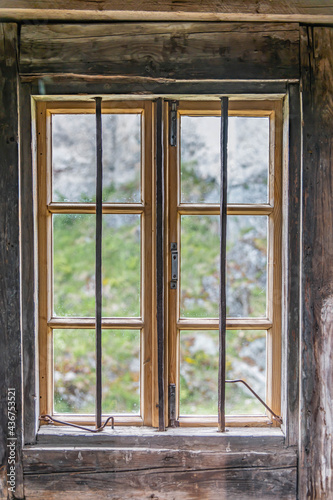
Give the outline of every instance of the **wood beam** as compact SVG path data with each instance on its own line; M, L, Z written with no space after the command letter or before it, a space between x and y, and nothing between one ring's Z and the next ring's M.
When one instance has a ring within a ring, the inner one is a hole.
M299 24L259 23L164 23L103 24L66 24L22 25L20 37L20 74L25 77L48 75L51 81L54 76L66 75L72 78L76 75L96 75L117 77L121 76L156 79L171 81L234 80L283 80L299 78Z
M301 102L299 83L288 84L288 91L285 103L285 116L289 118L284 122L283 152L284 150L283 173L284 182L283 189L283 211L284 217L282 246L283 252L283 268L284 272L282 300L283 334L283 365L282 384L283 394L282 401L286 438L288 445L297 445L299 437L299 336L300 314L300 277L301 269L300 246L301 230L300 226L301 208L301 112L300 108Z
M333 417L333 233L333 104L332 100L333 88L333 28L325 27L304 27L302 31L301 44L303 115L303 231L302 246L303 258L301 352L300 381L301 387L299 473L299 498L317 498L323 500L333 499L333 443L332 439Z
M23 476L21 464L22 400L21 348L20 305L20 250L19 241L20 235L19 212L19 153L18 149L19 137L18 110L18 78L17 55L18 43L17 24L0 24L0 150L1 154L0 169L0 299L1 306L0 325L0 480L0 491L10 498L23 498ZM10 468L9 459L14 452L15 479L14 484L8 483ZM13 420L14 426L10 424Z
M333 6L331 0L295 0L291 2L287 0L226 0L222 2L218 0L182 0L176 2L172 0L98 0L71 0L70 2L62 0L13 0L0 0L0 18L4 20L26 20L34 22L36 20L53 21L100 21L104 20L139 21L247 21L326 23L333 23Z
M297 459L295 448L284 447L282 433L278 428L261 431L257 429L230 430L224 435L218 434L216 429L168 429L167 434L143 428L139 432L129 428L125 430L107 431L97 438L95 445L87 442L87 433L76 432L76 445L69 445L71 430L57 436L53 446L41 444L24 449L24 468L27 500L46 498L55 500L60 490L65 500L78 496L84 500L105 496L110 492L118 498L160 498L167 499L182 498L186 499L221 498L236 499L271 498L296 499L296 481ZM49 441L53 429L44 429Z

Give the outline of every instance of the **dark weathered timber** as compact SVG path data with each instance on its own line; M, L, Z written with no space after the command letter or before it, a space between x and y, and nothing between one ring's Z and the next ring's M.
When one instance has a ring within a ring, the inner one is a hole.
M156 172L155 176L156 180L156 308L157 330L157 343L158 401L159 431L165 430L164 404L165 397L164 396L164 215L165 211L164 190L164 168L163 133L163 100L159 98L156 104L156 159L155 164Z
M70 78L59 75L52 75L52 77L46 76L45 77L39 76L32 77L22 76L22 81L31 82L33 95L47 95L64 96L80 94L83 99L85 94L101 95L106 94L125 95L129 94L150 95L157 95L180 94L185 96L203 94L220 96L224 94L229 96L238 94L247 95L267 94L280 95L286 93L286 82L278 81L245 81L241 82L219 81L190 81L184 82L162 78L120 77L119 78L84 76L74 76Z
M22 75L56 74L83 75L119 75L181 79L288 79L299 78L299 32L297 24L217 23L150 23L138 24L73 24L23 25L21 30L20 71Z
M101 447L106 446L110 447L143 448L164 448L180 450L203 449L213 451L240 451L264 449L279 450L283 449L285 441L283 434L279 428L228 428L226 433L217 433L215 428L168 428L167 432L158 432L155 428L137 427L115 427L114 431L106 430L99 434L93 435L89 432L82 432L69 427L62 427L50 425L44 426L39 429L37 444L41 446L63 447L70 446Z
M228 500L273 499L295 500L296 467L286 468L264 467L254 468L250 467L238 469L220 469L206 470L202 468L194 471L180 471L167 469L161 470L149 469L145 471L138 471L97 473L92 472L70 474L66 473L48 474L25 475L26 500L44 499L53 500L59 500L59 490L62 500L71 500L76 497L84 500L100 498L127 499L140 499L159 498L165 500L189 500L198 499L220 500L226 497Z
M71 0L70 4L66 4L61 0L39 0L32 2L28 0L2 0L0 7L0 15L3 19L34 20L52 20L81 21L122 20L147 21L151 20L178 21L182 20L193 21L232 21L236 19L244 21L276 21L280 22L289 21L316 23L320 22L333 23L333 9L331 0L295 0L291 2L287 0L226 0L222 2L218 0L185 0L181 1L167 0L148 0L139 2L135 0L98 0L98 6L90 0Z
M15 427L16 447L16 481L15 498L23 498L23 476L21 460L22 405L21 345L20 311L19 232L19 151L18 147L19 135L18 110L17 24L0 24L0 149L1 153L0 170L0 300L2 307L0 318L0 460L0 490L7 499L7 483L6 478L8 463L8 440L7 389L11 388L15 389L16 417ZM10 499L13 493L8 493Z
M96 428L100 428L102 424L102 330L101 326L102 318L102 178L103 174L102 153L102 122L101 109L102 99L98 96L96 99L96 240L95 273L95 304L96 338Z
M303 117L303 215L302 219L303 229L302 248L303 256L302 304L301 353L301 368L300 379L301 387L299 471L299 498L306 498L326 500L333 498L333 443L332 439L333 419L333 228L333 104L333 28L302 28L301 46Z
M299 426L299 346L300 324L300 274L301 270L300 249L300 240L301 232L300 223L301 201L301 128L300 95L299 83L288 84L288 105L287 116L289 117L286 131L288 135L285 139L289 146L286 150L286 158L288 166L285 182L284 213L286 213L284 232L284 257L286 277L283 293L283 308L284 330L286 334L283 338L283 356L284 364L283 373L284 415L286 439L286 444L293 445L298 444Z
M228 140L228 97L221 98L221 120L220 143L220 160L221 164L220 169L220 243L219 298L219 358L218 381L218 429L221 433L225 431L225 391L226 369L226 251L227 207L227 162Z
M200 450L174 450L166 448L158 449L152 449L147 447L139 448L104 448L100 449L85 447L47 448L33 447L23 450L23 460L24 474L47 474L63 472L73 473L78 472L90 472L143 471L149 469L176 470L224 469L228 468L267 467L288 468L297 466L297 458L296 449L283 447L271 449L268 445L241 451L231 445L228 452L224 449L212 451L204 448Z
M36 352L35 295L36 291L35 282L35 250L33 177L32 154L33 149L31 123L31 89L29 84L22 84L20 88L19 100L20 110L20 188L21 234L21 293L22 301L21 310L23 366L23 419L24 443L28 444L35 442L38 425L38 385L36 381Z

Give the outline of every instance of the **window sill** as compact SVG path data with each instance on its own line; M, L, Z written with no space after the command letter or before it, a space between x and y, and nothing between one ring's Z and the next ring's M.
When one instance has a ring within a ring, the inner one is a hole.
M211 498L213 484L218 492L217 498L295 498L297 475L297 452L295 448L287 448L284 443L284 436L280 428L228 428L227 433L219 433L216 428L178 428L160 432L152 428L142 427L119 427L105 430L101 433L93 434L73 428L45 425L39 431L36 445L23 447L23 466L26 482L31 491L38 491L41 499L47 498L56 499L52 494L66 488L84 500L98 497L106 499L110 491L117 491L117 498L188 498L188 485L192 484L194 489L191 498ZM249 496L243 496L245 488ZM88 485L92 484L93 493Z
M44 425L39 430L37 436L37 445L28 446L30 450L36 446L57 447L84 446L85 448L96 447L137 448L135 447L174 449L213 449L226 450L233 445L244 448L248 447L255 448L263 446L284 447L285 436L279 427L229 427L225 433L219 433L215 427L203 427L199 428L191 427L168 428L165 432L160 432L154 428L131 426L117 427L113 430L108 427L101 432L95 434L68 426Z

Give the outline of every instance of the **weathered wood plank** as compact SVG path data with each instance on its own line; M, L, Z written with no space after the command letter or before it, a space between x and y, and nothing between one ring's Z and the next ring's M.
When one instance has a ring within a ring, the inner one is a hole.
M333 419L333 227L333 104L333 28L302 28L301 48L303 99L303 238L302 244L303 256L302 306L301 351L301 409L299 491L300 498L306 498L326 500L333 498L333 443L332 439Z
M21 387L22 383L20 367L21 363L20 298L19 251L19 166L18 143L19 134L18 125L18 97L17 93L18 79L17 56L17 24L0 24L0 149L1 153L0 172L0 300L2 307L0 318L0 424L0 485L3 495L7 497L7 486L6 475L9 470L8 458L9 458L8 437L7 389L13 388L15 392L16 417L14 430L16 454L15 473L16 477L15 484L9 486L15 488L15 498L23 498L23 478L20 458L21 454L22 408L21 400L22 394ZM14 497L13 493L8 491L9 498Z
M24 474L48 474L54 472L104 472L135 471L151 469L164 469L187 470L238 468L245 467L269 467L284 468L297 466L296 450L291 448L283 448L272 450L267 446L253 450L239 451L230 449L230 451L184 450L137 448L94 448L80 447L48 448L32 447L23 451Z
M301 230L300 226L301 204L301 128L300 89L298 83L288 84L287 115L288 117L284 139L285 151L285 164L284 171L285 177L283 203L283 210L286 215L283 236L285 244L283 245L284 251L283 255L286 277L284 281L283 300L283 312L285 337L283 335L284 367L283 372L284 414L286 442L289 446L298 444L299 424L299 364L300 280L301 265L300 256L300 242Z
M202 94L214 96L242 94L242 98L246 98L246 95L252 96L262 94L264 99L267 94L278 96L286 93L286 82L278 81L244 81L240 82L220 81L190 81L184 82L177 80L143 78L139 77L134 78L130 77L125 78L107 77L100 78L91 76L85 77L74 76L70 78L57 75L53 75L52 78L48 77L35 76L29 77L24 75L21 80L31 82L32 95L41 95L64 96L63 100L69 95L77 95L77 98L84 99L84 95L95 94L110 94L119 96L124 95L143 95L152 96L157 95L170 96L171 99L173 94L177 94L181 96L185 96Z
M33 146L32 141L31 118L31 86L23 83L20 87L20 164L20 200L21 222L21 262L22 332L23 370L23 392L24 396L23 409L23 415L24 443L34 443L36 439L37 421L37 400L38 388L36 382L36 368L35 353L36 349L35 326L35 285L36 281L34 256L35 252L34 209L34 199L32 154Z
M26 500L44 499L53 500L58 500L60 490L62 500L72 500L74 495L83 500L90 500L98 498L109 499L147 499L151 498L167 500L186 500L201 499L218 500L225 498L229 500L244 500L258 498L264 500L274 498L295 499L296 493L296 467L282 469L264 467L262 468L247 468L239 469L182 471L158 470L137 471L110 473L90 473L29 475L25 476Z
M36 75L49 74L134 76L155 78L182 79L227 79L231 80L244 79L264 80L269 79L299 79L299 32L297 24L247 23L137 23L135 24L71 24L23 25L21 30L20 47L20 71L22 75Z
M331 0L295 0L291 2L287 0L226 0L222 2L218 0L180 0L176 2L172 0L147 0L143 1L131 0L122 1L118 0L72 0L68 3L61 0L39 0L32 2L28 0L1 0L0 5L0 15L4 19L41 20L88 20L140 20L144 21L155 20L178 21L182 20L231 21L237 20L246 21L291 21L316 23L321 22L332 23L333 9Z
M106 429L101 434L94 434L69 427L62 427L50 425L44 425L39 429L37 442L39 446L61 447L66 446L88 446L97 447L101 446L133 448L163 448L183 450L202 449L220 451L232 451L265 450L267 445L272 452L283 449L285 441L284 436L279 428L266 429L253 427L249 428L228 428L226 433L219 433L216 428L185 428L169 429L165 432L157 432L154 428L136 427L116 428L110 431Z

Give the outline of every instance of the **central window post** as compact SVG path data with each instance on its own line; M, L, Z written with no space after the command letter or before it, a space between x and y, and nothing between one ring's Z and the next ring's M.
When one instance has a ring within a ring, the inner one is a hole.
M220 175L221 180L220 191L220 274L219 297L219 358L218 381L218 430L225 433L225 390L226 368L226 275L226 237L227 215L227 156L228 134L228 97L221 98L221 132L220 136L221 140L220 146L221 162L221 171Z
M102 424L102 333L101 329L102 307L102 188L103 165L102 152L102 124L101 109L102 97L96 97L96 249L95 272L95 295L96 335L96 428L100 428Z
M160 97L157 101L156 112L156 303L157 309L156 313L157 321L157 339L158 381L158 415L159 431L165 431L164 404L164 215L165 211L164 202L164 166L163 143L163 101Z

